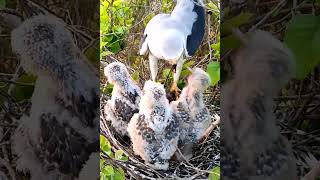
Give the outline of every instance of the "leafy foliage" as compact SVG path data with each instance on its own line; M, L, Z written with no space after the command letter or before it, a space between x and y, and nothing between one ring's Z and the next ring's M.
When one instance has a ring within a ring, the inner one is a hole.
M320 40L320 17L309 14L303 14L291 17L293 18L288 22L285 34L284 41L287 45L292 51L295 57L296 68L296 78L301 80L307 77L314 69L318 65L320 61L320 51L318 51ZM240 47L240 43L237 38L233 36L231 32L232 28L236 28L249 23L254 14L243 12L236 16L229 18L229 9L225 7L224 13L224 17L225 21L221 25L221 34L222 38L221 41L222 45L221 53L224 54L230 50L236 48ZM275 11L273 16L275 16L279 13ZM212 46L213 49L217 46Z
M240 43L238 39L232 34L231 33L233 28L237 28L243 25L248 23L249 21L253 16L253 14L249 13L240 13L239 15L229 18L228 15L229 17L228 9L225 9L225 15L224 13L225 20L221 25L221 38L222 36L221 42L223 46L222 47L221 53L224 54L228 51L232 49L236 48L240 46Z
M229 19L228 19L222 24L221 29L221 35L223 36L231 33L232 29L232 28L236 28L241 26L242 25L247 23L253 15L254 14L248 13L243 12L238 15Z
M211 81L211 85L214 86L219 82L220 78L220 62L214 61L216 62L212 62L208 64L207 69L207 73L209 74Z
M214 58L219 59L220 59L220 37L218 41L216 44L211 44L211 48L215 51L214 56Z
M297 66L296 73L296 78L303 79L313 70L315 66L319 64L320 60L320 53L319 49L320 39L320 17L309 14L294 16L290 22L288 23L287 28L285 35L285 42L288 46L293 52L295 56L296 68Z
M209 177L209 180L220 180L220 168L221 167L217 166L215 167L210 171L208 179Z
M133 20L132 13L132 9L130 9L128 5L128 1L118 0L100 0L100 35L101 33L100 42L100 59L112 53L117 53L122 50L123 46L123 39L127 33L132 24Z
M0 8L2 8L6 7L6 0L0 0Z
M22 75L17 81L17 83L21 83L23 84L19 84L14 88L14 92L13 94L17 101L25 100L26 99L30 99L33 93L35 80L36 80L36 77L31 75Z
M125 173L123 169L119 167L114 167L111 165L107 164L105 159L101 158L100 159L100 179L103 180L124 180L125 178ZM123 151L121 150L116 150L114 153L112 150L110 142L104 137L105 136L100 135L100 150L108 156L113 159L121 161L128 161L128 157L124 155Z
M124 180L125 178L125 173L123 169L121 168L114 168L114 167L110 165L106 165L105 161L104 159L100 159L100 179L103 180Z

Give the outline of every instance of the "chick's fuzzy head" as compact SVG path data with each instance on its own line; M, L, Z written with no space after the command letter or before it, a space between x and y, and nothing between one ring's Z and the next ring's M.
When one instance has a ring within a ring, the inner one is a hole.
M199 68L195 68L192 73L188 78L188 86L190 86L195 89L203 91L210 85L211 81L209 76L206 72Z
M34 17L33 17L26 20L18 27L11 32L11 43L13 52L19 56L21 60L21 64L24 70L34 75L40 75L49 71L53 71L55 73L63 74L62 71L66 69L69 64L73 64L75 58L79 52L75 45L71 34L66 25L62 20L57 18L50 15L39 15Z
M166 97L166 92L164 87L162 84L152 81L148 80L150 81L146 81L146 82L143 89L143 97L142 97L144 101L148 102L148 104L159 105L164 105L168 104L168 101Z
M114 62L112 63L111 63L107 66L104 69L104 74L107 78L108 82L114 85L121 85L125 83L130 77L130 76L127 69L125 65L119 62Z

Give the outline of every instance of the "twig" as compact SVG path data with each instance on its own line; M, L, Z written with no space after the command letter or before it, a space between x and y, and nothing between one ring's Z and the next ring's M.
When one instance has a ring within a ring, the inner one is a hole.
M210 22L211 18L211 17L209 14L207 20L208 18L208 31L207 40L209 51L209 57L211 61L212 57L212 51L210 42L210 38L211 26L210 28L211 24L211 20Z
M34 84L30 83L25 83L17 82L12 80L0 79L0 82L6 82L12 84L12 90L11 88L9 92L8 90L8 93L11 92L10 94L11 96L12 91L15 87L15 85L28 86L34 86Z
M18 125L13 124L1 123L0 122L0 127L14 128L18 127L16 126Z
M92 40L87 46L83 48L82 53L85 53L85 51L95 44L97 42L101 39L99 38L95 38L97 39Z
M252 27L249 31L253 31L253 30L257 29L257 27L261 25L263 23L277 10L287 1L285 0L281 0L275 7L264 16L264 18L263 18L257 23L253 26Z
M213 129L219 125L220 123L220 116L219 116L216 114L214 115L216 120L212 123L211 124L207 129L205 132L203 137L201 139L200 137L200 142L205 142L208 138Z
M16 82L20 75L20 73L22 69L22 68L21 64L19 64L12 78L9 82L13 83L9 86L8 93L10 95L11 95L17 83Z
M5 168L6 166L6 168L8 171L12 179L12 180L16 180L16 176L15 172L8 161L2 158L0 158L0 164L2 164Z
M273 99L277 101L290 100L295 100L308 99L312 98L315 99L320 99L320 95L308 94L304 95L300 95L286 96L280 96Z

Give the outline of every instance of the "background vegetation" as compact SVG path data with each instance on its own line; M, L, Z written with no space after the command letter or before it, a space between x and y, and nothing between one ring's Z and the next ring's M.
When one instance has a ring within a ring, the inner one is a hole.
M0 179L21 180L26 180L30 179L29 173L24 173L20 171L16 171L16 157L11 148L12 144L11 140L14 130L18 127L20 116L27 114L30 106L30 98L32 95L34 88L36 77L26 73L22 69L19 64L21 60L11 51L11 32L13 27L7 25L13 22L4 21L3 17L4 13L9 9L19 15L23 14L18 1L14 0L0 0L0 85ZM67 1L61 0L34 0L32 1L50 10L58 17L64 20L69 25L75 40L76 44L87 57L96 67L100 66L99 57L99 11L96 10L99 8L99 1L91 0L71 0Z
M319 35L320 10L319 1L305 0L287 1L283 0L271 1L263 0L243 1L225 0L223 3L221 30L221 60L222 64L223 80L232 72L232 68L230 58L235 48L239 47L240 43L231 33L231 29L235 27L239 28L244 32L250 31L256 29L262 29L270 32L292 50L295 58L296 68L295 78L282 91L275 99L276 103L275 111L282 134L287 137L293 146L294 154L297 160L297 167L298 175L302 176L310 169L310 165L307 159L320 159L320 148L319 144L320 130L320 122L319 93L320 88L319 84L320 80L319 67L320 58L319 53L320 42Z

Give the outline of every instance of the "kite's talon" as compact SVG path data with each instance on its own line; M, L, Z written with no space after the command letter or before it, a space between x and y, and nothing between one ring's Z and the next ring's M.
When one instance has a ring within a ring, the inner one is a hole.
M177 98L180 94L181 92L182 91L178 88L177 84L178 83L173 83L170 89L170 92L174 93Z

